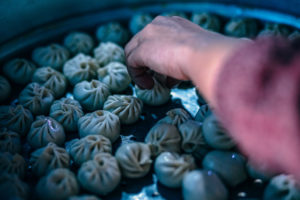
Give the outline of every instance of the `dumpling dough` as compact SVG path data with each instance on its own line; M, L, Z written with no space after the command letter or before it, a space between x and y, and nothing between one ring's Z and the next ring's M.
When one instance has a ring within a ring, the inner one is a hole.
M212 112L208 104L203 104L205 105L201 105L195 117L195 121L202 122L209 116L213 113Z
M83 116L84 114L81 107L80 103L76 100L69 98L62 98L62 99L54 101L50 109L50 116L58 122L63 126L65 131L76 131L77 129L77 125L79 118Z
M120 45L124 45L129 39L129 32L124 28L123 28L121 24L117 22L109 22L111 23L104 24L99 27L96 32L96 36L99 41L104 42L108 42L108 41L116 43Z
M27 199L29 192L29 188L27 184L21 181L17 174L10 174L3 172L1 172L0 175L0 199L6 200L10 200Z
M64 46L67 47L70 52L74 55L75 55L79 53L89 54L92 50L94 46L94 42L92 37L89 35L85 33L81 32L72 32L65 37L64 42Z
M89 135L85 137L80 139L76 139L70 144L70 148L68 150L71 156L71 157L76 164L81 165L82 163L87 161L93 159L94 156L101 152L111 153L112 151L112 147L111 143L109 139L101 135Z
M32 58L35 63L42 67L49 66L57 70L61 70L61 69L63 65L68 59L70 55L69 54L68 50L64 47L58 44L49 44L51 45L39 47L34 50L32 54Z
M139 13L139 14L134 15L131 19L129 23L129 28L132 34L136 34L137 33L141 30L154 19L153 18L151 15L143 13Z
M290 29L286 26L282 24L272 23L266 23L263 30L259 33L259 36L269 36L267 35L280 36L287 37L290 33Z
M63 73L72 85L74 85L84 80L89 81L94 78L96 77L97 70L99 66L96 60L93 58L84 54L80 53L65 63L63 69Z
M3 71L6 76L14 83L24 85L30 82L33 74L36 69L36 66L31 62L25 59L17 58L10 61L3 66Z
M174 125L178 127L181 124L191 119L191 117L188 112L181 108L170 109L166 114L167 116L157 122L160 123L166 123Z
M0 95L1 93L0 98L0 103L3 102L9 98L11 93L11 86L7 79L0 75Z
M2 127L6 127L10 130L14 131L20 134L21 135L25 136L29 130L34 119L30 111L22 106L23 105L18 105L16 106L0 106L0 126Z
M300 193L299 184L297 187L297 183L295 178L291 175L282 174L277 176L273 177L265 189L263 199L266 200L296 200L300 199Z
M152 154L152 156L156 156L163 152L167 151L171 152L175 152L179 153L180 151L180 147L181 139L180 134L175 126L170 124L163 123L159 123L152 127L148 133L145 139L145 143L149 144Z
M5 128L1 128L3 129L0 129L0 152L9 152L13 154L18 153L21 151L21 142L19 134L15 132L9 130Z
M142 112L143 105L142 101L135 97L128 95L111 95L113 96L109 96L107 100L104 104L103 109L111 112L115 114L120 118L121 124L132 124L136 122L139 118Z
M96 196L92 195L82 195L80 196L73 196L68 199L69 200L102 200Z
M227 133L227 131L222 127L220 123L217 119L215 115L212 114L204 120L203 125L203 134L206 142L212 147L216 149L221 149L225 150L233 148L235 145L235 144L232 139L231 139Z
M222 182L216 174L211 171L203 170L195 170L188 173L184 176L182 187L183 195L184 200L197 200L201 199L206 200L227 200L228 198L228 192L226 188Z
M68 168L70 159L69 155L65 149L57 146L57 145L51 142L47 144L47 146L41 148L31 153L30 161L29 161L32 167L32 171L35 175L40 176L42 176L46 174L52 170L58 168Z
M133 142L135 143L129 143L121 145L117 150L116 155L115 153L116 159L117 159L122 172L122 175L128 178L137 178L144 177L150 170L152 162L151 157L151 152L149 146L146 144L138 142Z
M140 99L146 104L154 106L157 106L165 104L170 98L170 94L171 90L161 83L156 79L154 79L154 87L151 89L140 89L136 84L135 88L136 94L139 99Z
M19 101L24 107L29 109L32 113L32 114L37 115L48 114L50 107L54 100L53 92L45 87L40 85L37 83L30 83L22 90L19 96Z
M29 132L27 136L27 140L30 145L34 148L39 148L45 146L50 142L52 142L58 145L63 145L63 144L65 140L65 135L63 127L55 120L53 118L49 117L42 116L38 116L34 122L32 124Z
M42 68L38 68L33 75L32 80L34 82L36 82L51 90L56 98L58 98L64 95L65 92L67 87L67 80L63 74L50 67L40 67Z
M121 173L118 164L117 160L111 155L107 153L100 153L95 156L93 160L90 160L82 164L78 172L77 178L82 187L91 192L98 195L106 195L115 189L119 185L121 178Z
M83 81L75 85L73 93L75 99L79 101L83 108L84 108L89 111L93 111L98 110L103 108L104 103L107 99L110 94L110 93L109 89L107 85L97 80L93 80L89 82L87 81Z
M8 152L3 152L5 153L0 153L0 171L2 172L6 172L10 174L16 174L22 178L24 178L26 171L26 163L24 159L21 155L17 154L14 154L14 155Z
M188 172L192 170L196 167L194 160L194 158L190 155L186 154L180 155L176 153L172 152L163 152L156 158L154 166L154 170L160 183L162 183L164 186L172 188L176 188L181 187L182 182L184 175Z
M255 20L254 19L244 18L232 18L225 26L225 31L224 29L225 34L230 36L237 37L244 37L253 38L256 36L257 32L257 24Z
M131 79L126 67L124 64L117 62L110 62L110 63L101 68L99 68L97 72L99 80L104 83L109 87L110 91L116 93L124 91L128 87L131 82Z
M76 179L75 175L69 170L64 168L61 168L53 170L47 175L40 179L36 187L36 192L39 198L45 200L54 200L52 199L60 200L64 200L79 193L79 186Z
M99 110L92 113L89 113L79 119L78 124L79 130L79 134L81 138L86 136L89 135L102 135L108 138L112 143L116 141L118 138L120 134L120 121L118 116L110 112L102 110Z
M94 49L94 56L97 61L102 68L104 66L111 62L119 62L124 63L125 61L125 53L122 47L112 42L101 42L99 46Z
M197 24L203 28L212 31L219 32L221 27L220 19L215 15L208 13L204 12L202 13L193 13L191 19L191 21L196 24Z
M202 165L204 169L211 170L218 174L223 181L227 184L232 187L234 187L243 182L247 179L246 165L244 157L243 157L239 154L234 152L213 150L215 151L213 151L209 152L204 158L202 162Z

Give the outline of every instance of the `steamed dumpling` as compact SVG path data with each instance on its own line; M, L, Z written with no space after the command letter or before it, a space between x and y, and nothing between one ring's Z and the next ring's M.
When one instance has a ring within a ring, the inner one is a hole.
M34 62L38 64L40 66L50 66L55 69L60 71L63 65L68 59L70 55L69 54L68 50L64 47L58 44L49 44L51 45L39 47L34 50L32 54L32 58Z
M32 171L35 175L40 176L42 176L46 174L52 170L58 168L68 168L70 159L69 155L65 149L57 146L57 145L51 142L47 144L47 146L41 148L31 153L30 162L30 163L32 167Z
M183 12L179 11L168 11L170 12L165 12L160 15L170 17L174 16L177 16L183 18L188 19L187 15Z
M225 26L225 31L224 29L225 34L230 36L237 37L245 37L252 38L256 36L257 32L257 24L255 20L254 19L244 18L232 18Z
M195 117L195 121L202 122L209 116L213 113L212 112L208 104L203 104L205 105L201 105Z
M56 98L63 96L66 90L67 86L67 80L63 74L50 67L40 67L42 68L38 68L33 75L32 80L34 82L36 82L51 90Z
M220 19L217 16L210 13L202 12L204 13L193 13L192 18L191 16L191 21L196 24L197 24L203 28L212 31L219 32L221 27Z
M111 95L113 96L109 96L107 100L104 104L103 109L111 112L115 114L120 118L121 124L132 124L136 122L139 118L141 114L143 105L142 101L135 97L127 95Z
M181 139L180 134L175 126L170 124L163 123L159 123L152 127L148 133L145 139L145 143L149 144L150 147L152 152L152 155L155 156L159 155L162 152L168 151L171 152L175 152L179 153L180 151L180 147Z
M80 53L65 63L63 69L63 73L72 85L74 85L82 81L86 80L88 81L96 77L96 73L99 66L96 60L93 58L84 54Z
M83 116L84 114L81 107L80 103L76 100L69 98L62 98L62 99L54 101L50 109L50 116L62 125L65 131L76 131L77 129L77 125L79 118Z
M33 74L36 69L36 66L31 62L25 59L24 59L17 58L10 61L3 66L3 71L6 76L13 82L18 84L22 84L22 85L26 84L30 82Z
M117 150L116 155L115 153L116 159L117 159L122 172L122 175L128 178L137 178L144 177L150 170L152 162L151 157L151 152L149 146L146 144L138 142L133 142L135 143L129 143L121 145Z
M99 46L94 49L94 56L97 61L102 68L104 66L111 62L119 62L124 63L125 61L125 53L123 49L118 45L112 42L101 42Z
M154 170L160 183L162 183L164 186L172 188L176 188L181 187L182 182L184 175L188 172L192 170L196 167L194 159L191 155L186 154L180 155L176 153L167 152L163 152L156 158L154 166Z
M270 172L270 171L261 167L262 166L253 165L248 161L246 166L247 172L250 178L251 177L253 179L259 179L266 182L270 180L273 176L275 176L274 172Z
M92 195L82 195L80 196L73 196L67 199L70 200L102 200L96 196Z
M97 72L99 80L104 83L109 87L110 91L116 93L124 91L128 87L131 82L131 79L126 67L124 64L117 62L110 62L110 63L101 68L99 68Z
M23 105L18 105L16 106L0 106L0 125L1 127L5 127L20 134L21 135L26 135L29 130L31 125L33 121L33 117L30 111L22 106Z
M292 41L300 38L300 32L297 30L295 30L295 31L291 33L288 37L288 39Z
M275 23L266 23L263 30L259 33L259 36L270 36L268 35L279 36L286 37L290 34L290 30L286 25Z
M81 32L72 32L65 37L64 42L64 46L67 47L70 52L74 55L75 55L79 53L89 54L92 50L94 46L94 42L92 37L89 35L85 33Z
M163 84L161 83L156 79L154 79L154 87L151 89L140 89L136 84L135 89L137 97L143 101L146 104L154 106L158 106L167 103L170 98L170 94L171 90Z
M65 139L65 133L63 128L57 121L50 117L40 116L38 116L34 122L32 124L29 132L27 136L27 140L30 145L34 148L39 148L45 146L50 142L52 142L58 145L62 145L64 143Z
M27 199L29 192L29 188L27 184L20 180L20 178L15 174L11 174L3 172L1 172L0 175L0 199L6 200L10 200Z
M72 141L68 150L71 156L71 157L76 164L81 165L82 163L87 161L93 159L94 156L101 152L111 153L112 151L112 147L111 143L109 139L101 135L89 135L85 137L80 139L76 139Z
M109 89L107 85L97 80L93 80L89 82L87 81L83 81L75 85L73 93L74 94L74 98L79 101L83 108L84 108L89 111L93 111L98 110L103 108L104 103L107 99L110 94L110 93Z
M110 112L102 110L97 110L97 111L90 113L87 114L80 118L78 122L79 132L80 137L84 137L88 135L102 135L108 138L112 143L116 141L118 138L120 134L120 121L118 116Z
M228 192L226 188L222 182L216 174L211 171L203 170L195 170L188 173L184 176L182 187L183 195L184 200L197 200L201 199L206 200L227 200L228 198Z
M14 155L8 152L3 152L5 153L0 153L0 171L2 172L6 172L10 174L16 174L22 178L25 176L26 170L26 163L24 159L21 155L17 154L14 154Z
M167 116L160 120L158 123L166 123L171 124L177 126L178 126L183 123L191 119L191 117L188 112L181 108L170 109L166 114Z
M206 142L212 147L216 149L221 149L225 150L230 149L235 146L235 144L232 139L231 139L227 133L227 131L225 130L217 119L215 115L211 115L205 119L203 123L203 134Z
M74 173L67 169L63 168L59 168L59 169L52 170L49 174L40 179L36 187L36 192L39 198L45 200L54 200L52 199L60 200L64 200L79 193L79 186L75 177Z
M11 93L11 86L7 79L0 75L0 95L1 93L0 99L0 103L3 102L8 99Z
M119 168L117 160L111 155L107 153L98 153L93 160L90 160L82 164L78 172L77 178L82 187L86 190L98 195L105 195L109 193L115 189L119 185L121 178L121 172Z
M9 152L13 154L18 153L21 151L21 142L19 134L15 132L9 130L5 128L1 128L3 129L0 129L0 152Z
M137 14L132 17L129 23L129 28L132 34L136 34L137 33L141 30L154 19L153 18L151 15L143 13L139 13L141 14Z
M109 22L111 23L104 24L99 27L96 32L96 36L99 41L104 42L108 42L108 41L116 43L120 45L124 45L129 39L129 32L124 28L123 28L121 24L117 22Z
M35 115L47 114L49 111L50 107L54 100L53 92L45 87L40 85L37 83L30 83L22 90L19 96L19 102L26 108L27 108Z

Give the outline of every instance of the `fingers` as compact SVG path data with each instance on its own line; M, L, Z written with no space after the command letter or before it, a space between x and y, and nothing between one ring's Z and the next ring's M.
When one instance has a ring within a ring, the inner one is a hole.
M179 84L181 81L173 78L171 77L167 77L166 82L166 86L171 89L172 88Z
M129 73L135 83L142 89L152 89L154 85L154 82L151 75L147 73L148 69L149 68L143 67L135 68L131 67L127 67Z

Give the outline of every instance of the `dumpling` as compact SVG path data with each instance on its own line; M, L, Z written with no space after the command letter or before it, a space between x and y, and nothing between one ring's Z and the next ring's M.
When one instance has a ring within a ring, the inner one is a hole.
M121 24L117 22L109 22L111 23L104 24L99 27L96 32L96 36L99 41L104 42L108 42L108 41L116 43L120 45L124 45L129 39L129 32L124 28L123 28Z
M188 19L187 15L183 12L179 11L168 11L170 12L165 12L160 15L170 17L174 16L177 16L183 18Z
M22 178L25 176L26 170L26 163L24 159L21 155L17 154L14 154L14 155L8 152L2 152L4 153L0 153L0 171L2 172L6 172L10 174L16 174Z
M34 119L30 111L22 106L23 105L19 105L15 106L0 106L0 126L8 128L8 129L16 132L23 136L27 134Z
M128 95L111 95L104 104L103 109L111 112L115 114L119 117L121 124L132 124L136 122L139 118L142 112L143 105L142 101L135 97Z
M74 85L82 81L86 80L88 81L96 77L99 66L96 60L93 58L84 54L80 53L65 63L63 69L63 73L72 85Z
M125 65L121 63L117 62L110 62L110 63L101 68L99 68L97 72L99 80L104 83L109 87L110 91L116 93L124 91L128 87L131 82L131 78L129 74Z
M21 140L19 134L15 132L9 130L5 128L1 128L3 129L0 129L0 152L9 152L13 154L18 153L21 151Z
M180 134L175 126L170 124L163 123L159 123L152 127L148 133L145 139L145 143L149 144L152 154L152 156L156 156L163 152L167 151L171 152L175 152L179 153L180 152L180 148L181 140Z
M101 42L99 46L94 49L94 56L100 66L102 67L106 65L111 62L119 62L124 63L125 61L125 53L123 48L116 44L112 42Z
M36 191L37 195L40 199L47 200L54 200L52 199L60 200L64 200L79 193L79 186L75 177L74 173L67 169L63 168L58 168L60 169L55 169L53 170L47 175L40 179L36 187Z
M201 199L206 200L227 200L229 195L227 189L217 175L211 171L203 170L195 170L188 173L184 176L182 187L183 187L182 191L184 200L197 200Z
M41 116L37 116L36 120L32 123L30 130L27 136L27 140L30 145L34 148L39 148L45 146L50 142L52 142L58 145L63 145L63 144L65 140L65 135L63 127L57 121L50 117Z
M196 168L195 162L193 157L190 155L186 154L180 155L176 153L172 152L163 152L156 158L154 166L154 170L160 183L162 183L164 186L172 188L176 188L181 187L183 178L186 173Z
M151 89L140 89L136 84L135 89L137 97L143 101L146 104L154 106L157 106L165 104L170 98L170 94L171 90L162 83L161 83L156 79L154 79L154 87Z
M246 166L247 172L250 178L251 177L253 179L259 179L266 182L270 180L273 176L275 176L274 172L270 172L269 170L264 169L263 170L261 166L257 167L255 164L255 166L253 165L248 161Z
M3 71L6 76L13 82L17 84L21 84L23 85L28 83L32 81L31 80L33 74L36 69L36 66L31 62L25 59L16 58L6 63L3 67Z
M227 133L227 131L225 130L217 119L215 115L211 115L205 119L203 123L203 134L206 142L212 147L216 149L221 149L225 150L233 148L235 145L234 141L231 139Z
M49 44L51 45L39 47L34 50L32 54L32 58L34 62L38 64L40 66L49 66L57 70L61 70L61 69L63 65L68 59L70 55L69 54L68 50L64 47L58 44Z
M263 199L266 200L296 200L300 199L300 189L295 178L291 175L282 174L277 176L276 176L271 179L264 192Z
M89 54L92 50L94 46L94 42L93 38L89 35L85 33L81 32L72 32L65 37L64 42L64 46L67 47L70 52L74 55L75 55L79 53Z
M220 20L217 16L210 13L202 12L204 13L193 13L191 19L192 22L200 26L205 29L212 31L219 32L221 28L221 25Z
M151 157L151 152L149 146L146 144L138 142L133 142L135 143L129 143L121 145L117 150L115 155L121 169L122 173L122 175L128 178L137 178L144 177L150 170L152 162Z
M98 110L103 108L104 103L107 99L110 94L110 93L109 89L107 85L97 80L93 80L89 82L87 81L83 81L75 85L73 92L74 98L78 101L79 101L83 108L84 108L89 111L93 111Z
M37 83L30 83L22 90L19 96L19 102L26 108L27 108L35 115L47 114L49 111L50 107L54 100L54 97L52 91L43 86L42 86Z
M257 25L256 21L254 19L244 18L233 18L225 25L225 29L224 31L226 35L237 37L244 37L253 38L256 36L258 28Z
M259 36L266 36L270 35L277 36L287 37L290 33L290 29L286 26L282 24L274 23L266 23L263 30L259 33Z
M92 195L82 195L80 196L73 196L67 199L70 200L102 200L96 196Z
M160 123L166 123L174 125L178 127L181 124L191 119L191 117L188 112L181 108L170 109L166 114L167 116L157 122Z
M293 32L288 36L288 39L292 41L300 38L300 32L297 30Z
M202 122L209 116L213 113L212 112L208 104L203 104L205 105L201 105L195 117L195 121Z
M71 157L76 164L81 165L82 163L87 161L93 159L94 156L101 152L111 153L112 151L112 146L110 140L104 136L100 135L89 135L85 137L80 139L76 139L71 143L69 148L68 150L71 156Z
M84 114L81 107L80 103L76 100L69 98L62 98L59 100L55 100L50 109L50 116L62 125L65 131L76 131L77 129L77 125L79 118L83 116Z
M77 178L81 186L88 191L98 195L106 195L115 189L119 184L121 180L121 172L119 168L117 160L111 155L107 153L98 153L93 160L90 160L82 164L78 172Z
M234 187L243 182L247 179L246 165L244 157L243 157L239 154L234 152L213 150L215 151L213 151L209 152L204 158L202 162L202 165L204 169L213 171L218 174L223 181L227 184L232 187Z
M10 200L27 199L29 192L29 188L27 184L20 180L20 178L15 174L10 174L3 172L1 172L0 175L0 199Z
M0 75L0 92L1 94L0 99L0 103L3 102L9 98L11 93L11 86L7 79Z
M68 168L70 159L69 155L65 149L57 146L57 145L51 142L46 146L36 150L35 151L31 153L31 156L29 161L31 165L33 173L38 176L42 176L48 173L52 170L58 168Z
M153 20L153 17L151 15L143 13L139 13L139 14L134 15L131 19L129 23L129 28L132 34L135 34L142 30L143 28Z
M97 111L90 113L89 113L85 115L79 119L78 124L79 134L81 138L86 136L89 135L102 135L108 138L112 143L116 141L119 137L120 133L120 121L118 116L110 112L102 110L97 110Z

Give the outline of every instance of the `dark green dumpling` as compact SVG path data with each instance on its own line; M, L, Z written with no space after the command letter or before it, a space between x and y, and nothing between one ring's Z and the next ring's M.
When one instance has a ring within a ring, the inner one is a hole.
M245 37L252 38L256 36L257 32L257 24L255 20L254 19L244 18L232 18L225 26L225 31L224 29L225 34L230 36L237 37Z
M191 18L191 21L196 24L197 24L203 28L212 31L219 32L221 27L221 24L219 18L215 15L208 13L194 13Z
M207 105L209 104L205 104L201 106L200 107L195 117L195 121L202 122L208 117L212 114L212 112L209 106Z
M135 34L142 30L146 25L150 23L153 19L151 15L143 13L139 13L141 14L137 14L132 17L129 23L129 28L132 34Z
M269 36L267 35L279 36L288 37L289 33L290 35L290 30L286 25L274 23L266 23L264 28L259 34L259 36Z

